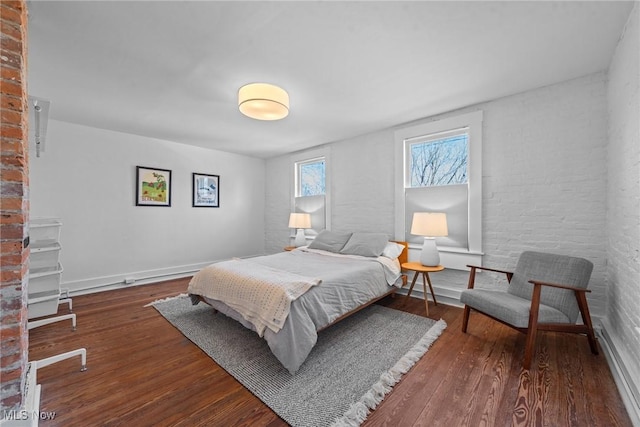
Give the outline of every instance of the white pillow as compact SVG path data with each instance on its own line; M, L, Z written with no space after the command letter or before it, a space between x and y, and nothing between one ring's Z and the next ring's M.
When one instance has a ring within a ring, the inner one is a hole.
M380 256L382 253L388 241L388 237L386 234L378 233L364 233L354 232L344 246L340 251L341 254L357 255L364 256Z
M311 249L318 249L336 253L339 253L340 251L345 245L351 236L351 233L342 234L336 233L330 231L325 229L320 232L311 243L308 247Z
M382 256L392 259L394 259L398 258L403 251L404 250L404 246L400 244L393 242L388 242L385 247L383 251Z

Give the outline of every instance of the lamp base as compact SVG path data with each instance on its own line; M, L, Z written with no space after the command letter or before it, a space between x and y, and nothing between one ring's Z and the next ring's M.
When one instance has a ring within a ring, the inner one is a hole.
M300 228L298 228L296 234L294 242L295 247L300 247L306 245L306 239L304 231L304 229Z
M436 266L440 264L440 258L438 249L435 242L435 238L429 237L425 237L420 257L420 261L422 265L432 267Z

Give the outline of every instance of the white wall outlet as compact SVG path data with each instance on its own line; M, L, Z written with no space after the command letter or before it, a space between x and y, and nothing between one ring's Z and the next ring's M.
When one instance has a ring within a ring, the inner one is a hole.
M131 284L135 283L135 279L133 278L125 278L124 283L127 284Z

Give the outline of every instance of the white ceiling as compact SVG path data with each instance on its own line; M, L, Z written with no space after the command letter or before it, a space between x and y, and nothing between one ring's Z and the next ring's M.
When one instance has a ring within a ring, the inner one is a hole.
M433 1L415 2L270 2L221 1L161 2L72 2L32 1L28 3L29 17L28 93L51 101L50 118L75 123L265 158L363 134L466 106L593 73L607 68L633 2L441 2ZM256 121L243 116L237 109L237 90L243 84L262 81L280 85L290 93L291 108L288 118L274 122Z

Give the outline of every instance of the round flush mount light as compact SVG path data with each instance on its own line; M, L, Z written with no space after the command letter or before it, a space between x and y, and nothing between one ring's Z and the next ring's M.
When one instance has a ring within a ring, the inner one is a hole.
M289 112L289 97L287 92L280 87L266 83L252 83L241 87L238 92L238 100L239 110L245 115L251 118L259 120L279 120L285 118Z

